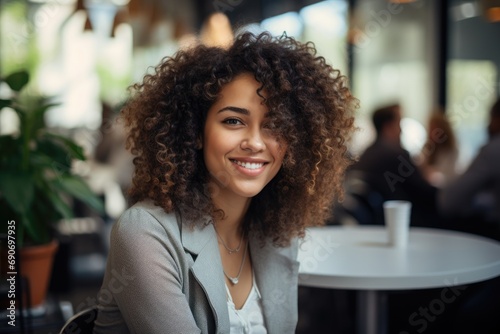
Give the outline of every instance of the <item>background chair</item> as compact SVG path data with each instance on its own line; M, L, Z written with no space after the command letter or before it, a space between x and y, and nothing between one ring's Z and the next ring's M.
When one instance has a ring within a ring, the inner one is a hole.
M342 206L343 211L357 221L361 225L384 225L383 206L384 199L382 195L372 187L370 185L366 180L366 176L360 172L351 171L346 174L344 186L345 192L345 197Z
M71 334L75 333L84 334L93 334L94 323L97 316L98 312L97 306L93 306L82 311L72 316L66 323L61 330L59 334Z

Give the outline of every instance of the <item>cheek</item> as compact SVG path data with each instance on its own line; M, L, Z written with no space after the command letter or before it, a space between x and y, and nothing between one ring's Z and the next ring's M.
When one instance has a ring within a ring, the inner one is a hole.
M214 142L214 140L213 136L209 135L208 135L203 138L203 155L206 167L210 168L213 163L214 157L217 153L216 150L217 146Z
M275 160L280 164L282 163L286 154L288 146L284 143L279 143L277 142L274 146L273 148Z
M227 154L231 151L234 146L234 144L228 136L223 134L222 131L212 131L205 136L203 142L203 152L205 163L207 167L218 167L213 164L219 165L223 162Z

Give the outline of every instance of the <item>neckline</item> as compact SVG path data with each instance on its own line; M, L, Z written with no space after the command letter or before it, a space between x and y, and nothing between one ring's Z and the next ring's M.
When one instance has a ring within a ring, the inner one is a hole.
M246 307L254 297L255 294L257 294L257 297L260 297L260 294L256 285L255 276L254 272L252 270L252 287L241 308L238 309L234 303L228 286L226 282L224 282L224 283L226 290L227 298L228 302L230 302L234 308L234 310L238 312L244 310Z

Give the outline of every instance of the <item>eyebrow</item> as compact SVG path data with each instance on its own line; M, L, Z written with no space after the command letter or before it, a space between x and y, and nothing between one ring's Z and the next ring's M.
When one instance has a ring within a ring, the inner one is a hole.
M242 114L247 115L251 114L250 113L249 110L245 109L246 108L241 108L232 106L228 106L219 110L218 113L220 113L226 111L231 111Z

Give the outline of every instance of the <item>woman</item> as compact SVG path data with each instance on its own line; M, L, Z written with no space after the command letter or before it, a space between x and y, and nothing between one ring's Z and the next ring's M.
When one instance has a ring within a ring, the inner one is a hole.
M276 39L267 34L256 36L245 32L228 49L200 46L178 52L174 57L166 59L136 87L136 93L122 112L129 130L128 144L136 158L131 198L135 204L125 212L113 228L107 268L99 299L99 313L94 333L240 333L293 333L297 322L297 238L303 236L305 227L321 224L328 218L333 198L341 192L342 175L349 161L346 154L346 140L353 127L352 111L356 103L346 85L346 79L315 55L315 49L309 44L303 45L288 37Z
M458 158L458 150L453 129L446 116L443 110L437 109L431 114L428 123L428 137L420 156L421 166L422 171L427 180L433 185L437 187L442 187L455 179L457 175L456 166Z

